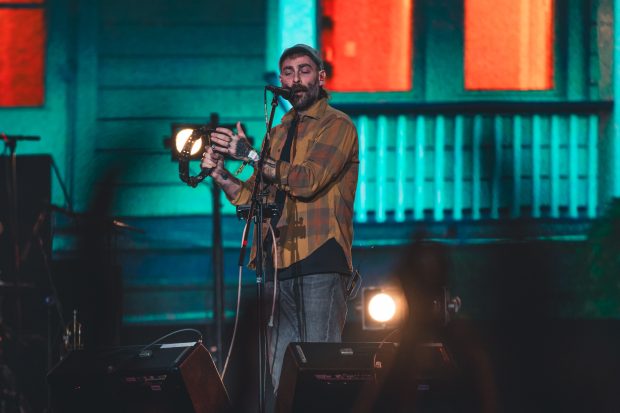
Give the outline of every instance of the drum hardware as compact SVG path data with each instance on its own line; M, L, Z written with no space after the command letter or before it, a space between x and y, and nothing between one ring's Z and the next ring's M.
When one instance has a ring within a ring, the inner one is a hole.
M69 322L65 328L65 333L63 336L64 350L68 353L74 350L80 350L84 348L82 340L82 324L78 322L77 315L77 310L73 309L73 319Z

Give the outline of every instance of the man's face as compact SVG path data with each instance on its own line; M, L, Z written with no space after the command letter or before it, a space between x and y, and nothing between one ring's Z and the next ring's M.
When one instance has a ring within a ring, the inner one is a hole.
M280 80L283 87L290 88L292 92L289 100L293 106L298 111L303 111L307 109L318 100L320 88L325 82L325 71L319 70L317 66L311 58L305 55L292 56L284 60L281 67Z

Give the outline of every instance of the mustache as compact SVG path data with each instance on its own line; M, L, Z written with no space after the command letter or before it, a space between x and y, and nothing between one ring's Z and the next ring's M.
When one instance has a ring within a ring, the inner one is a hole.
M304 92L308 91L308 88L302 85L293 85L291 88L291 93L293 94L299 92Z

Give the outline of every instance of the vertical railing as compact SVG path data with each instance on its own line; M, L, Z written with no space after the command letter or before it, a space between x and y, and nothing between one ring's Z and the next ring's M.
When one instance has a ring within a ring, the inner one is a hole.
M594 115L590 115L588 118L588 138L587 142L588 164L588 201L587 216L590 218L595 218L597 214L598 194L598 181L597 177L598 165L598 153L597 149L598 133L598 118Z
M435 165L434 170L434 185L435 189L434 194L433 215L435 220L439 221L443 220L444 214L444 202L443 198L444 180L444 152L445 132L446 134L444 116L439 115L436 119L435 125L434 148L434 161Z
M532 202L531 200L532 216L535 218L539 218L541 214L541 149L540 145L542 130L541 132L542 124L540 115L534 115L533 120L532 143L532 168L531 172L532 180Z
M599 134L597 113L466 113L458 114L420 113L413 116L404 113L375 115L363 114L356 117L359 139L360 171L355 216L357 222L404 222L408 220L472 220L532 217L564 218L597 217L599 203L598 150Z
M471 194L472 202L471 200L472 217L475 221L481 218L481 157L481 148L483 129L483 119L481 115L476 115L474 118L472 156L472 187Z
M395 211L395 222L404 222L406 219L406 197L408 196L407 185L407 177L406 170L409 166L407 159L407 140L408 136L407 119L405 115L400 115L397 117L396 144L396 179L397 183L396 187L397 193Z
M502 179L502 145L503 141L502 120L501 115L494 116L494 153L492 182L491 205L491 213L490 215L492 219L499 219L500 198Z
M463 155L464 147L463 143L464 131L464 117L458 114L455 118L454 147L454 163L453 167L454 183L453 206L453 218L460 221L463 217L462 211L463 207L463 170L464 166L463 161Z
M576 217L577 215L578 194L579 188L578 174L579 170L578 145L579 122L577 116L572 113L569 118L568 149L568 155L569 161L568 168L569 180L568 178L569 205L568 205L570 217Z
M521 115L515 115L513 123L513 131L514 129L512 146L513 154L513 177L512 181L513 187L513 198L511 214L511 218L518 218L521 214L521 206L522 174L522 124L523 124Z
M368 153L368 142L369 138L368 127L368 116L363 115L358 118L357 123L359 143L359 158L360 162L358 174L358 183L357 194L354 209L355 207L355 218L357 222L367 222L367 208L368 204L367 197L367 189L369 178L369 171L368 164L369 160Z
M416 119L415 146L415 192L414 217L416 220L420 220L424 218L424 210L425 174L425 138L426 132L425 117L420 115Z
M376 150L377 158L376 181L376 209L375 213L377 222L386 222L386 212L388 200L386 198L388 194L387 165L387 126L387 117L381 114L377 119L377 126L376 131L377 145Z
M553 219L559 217L560 195L560 142L561 138L560 133L560 118L556 115L551 116L550 145L550 187L551 192L550 209L550 214Z

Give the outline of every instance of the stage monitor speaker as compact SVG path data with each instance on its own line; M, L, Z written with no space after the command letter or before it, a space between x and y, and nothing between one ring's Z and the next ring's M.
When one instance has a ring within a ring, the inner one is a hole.
M163 413L214 413L227 412L231 409L228 396L208 350L200 343L176 343L159 345L146 349L142 346L121 347L95 351L81 350L73 351L48 374L52 408L53 413L102 412Z
M437 399L450 400L456 369L453 359L442 343L420 343L406 349L400 347L398 343L385 342L383 343L292 343L288 346L285 354L276 403L276 412L281 413L321 412L384 411L380 406L389 404L385 400L403 389L408 393L405 398L413 401L409 407L424 408Z
M395 356L398 344L389 342L381 343L289 343L285 354L276 403L276 413L299 412L347 412L351 410L362 391L376 385L389 369Z

